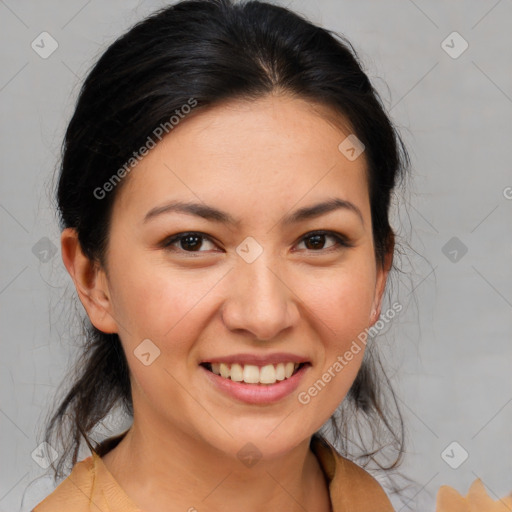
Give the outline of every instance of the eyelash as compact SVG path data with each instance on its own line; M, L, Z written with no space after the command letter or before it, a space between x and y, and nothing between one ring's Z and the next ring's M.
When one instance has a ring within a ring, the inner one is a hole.
M307 251L315 253L322 253L328 251L336 251L353 246L345 236L335 232L323 230L307 232L299 241L299 244L315 236L324 236L333 238L338 246L329 247L326 249L317 249L319 250L306 249ZM190 236L196 236L203 240L206 240L215 243L211 237L201 232L184 232L172 236L164 241L162 245L164 249L173 250L177 250L181 252L193 254L200 253L209 251L189 251L182 249L171 248L173 244L185 239Z

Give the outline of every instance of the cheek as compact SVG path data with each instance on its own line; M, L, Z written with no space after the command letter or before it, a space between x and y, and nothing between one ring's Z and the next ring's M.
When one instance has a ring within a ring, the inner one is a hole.
M139 339L148 338L158 340L164 340L170 337L179 340L181 332L190 314L201 301L212 286L210 278L169 270L157 264L149 265L147 261L141 260L138 265L135 261L130 267L126 267L114 277L118 285L114 288L120 292L114 296L115 312L121 328L129 338L133 338L132 343Z
M191 359L191 349L205 327L203 323L208 317L204 311L208 296L207 292L213 285L210 279L185 277L183 272L179 275L156 265L134 265L131 272L127 266L122 274L118 274L120 293L115 298L120 327L121 338L133 379L132 383L139 401L141 396L145 396L162 414L168 414L166 407L171 402L177 406L177 410L186 410L186 403L180 383L187 380L187 361ZM141 354L150 353L146 366Z
M303 279L304 286L299 293L301 297L305 297L304 303L324 325L325 332L329 333L329 344L336 348L342 348L350 340L355 338L369 326L371 310L374 298L375 288L375 269L370 265L350 266L322 275L312 275L305 282Z
M311 312L311 318L315 318L314 335L323 348L317 351L318 359L316 369L304 383L297 395L299 403L303 405L303 414L307 416L311 422L311 428L320 428L345 398L357 375L363 359L366 345L360 336L369 326L369 318L373 300L374 282L371 270L367 268L359 271L351 267L350 271L341 271L324 279L317 279L305 304Z

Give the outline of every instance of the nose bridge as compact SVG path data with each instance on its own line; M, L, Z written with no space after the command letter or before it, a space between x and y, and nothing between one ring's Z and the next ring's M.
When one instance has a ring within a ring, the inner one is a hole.
M278 279L279 271L274 259L273 261L262 256L257 260L251 264L245 264L240 265L248 283L248 301L254 303L253 310L265 310L267 305L279 306L286 298L286 294L284 293L282 280Z
M291 326L297 321L298 313L293 300L293 294L285 284L285 280L280 274L280 267L276 264L277 260L270 253L264 252L254 261L250 263L240 259L231 273L233 279L223 311L224 322L231 330L242 329L248 331L254 336L261 340L267 340L276 336L284 329Z

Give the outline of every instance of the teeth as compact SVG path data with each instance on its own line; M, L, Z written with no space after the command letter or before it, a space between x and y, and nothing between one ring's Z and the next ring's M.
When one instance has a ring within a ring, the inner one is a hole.
M230 371L229 366L223 363L220 363L219 367L220 369L220 375L225 378L229 378L230 376ZM212 372L213 370L215 374L216 373L213 368L213 365L212 368Z
M276 367L276 380L281 381L285 379L286 378L285 371L285 366L283 363L279 363Z
M239 364L232 364L230 374L231 380L235 381L240 382L244 380L243 369L241 365Z
M294 371L295 367L294 363L291 362L287 362L285 366L285 376L286 378L290 378L292 375Z
M258 378L259 376L259 382L265 384L271 384L276 382L276 370L274 366L272 365L266 365L260 369L258 373L259 373Z
M258 367L253 365L245 365L243 368L243 381L247 383L255 384L259 383L260 379L260 371ZM233 376L233 372L232 370L232 374Z
M269 364L262 367L261 368L255 365L241 365L236 363L231 365L223 363L215 363L211 364L211 368L212 372L224 378L229 378L234 381L239 382L243 382L251 384L273 384L291 377L295 370L299 367L299 363L288 362L286 363L279 363L276 365Z

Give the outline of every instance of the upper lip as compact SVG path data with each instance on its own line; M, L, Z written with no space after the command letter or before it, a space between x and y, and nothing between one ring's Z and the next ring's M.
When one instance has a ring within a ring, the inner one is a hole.
M241 354L236 354L210 358L202 360L199 364L210 363L240 364L242 365L249 364L259 366L291 362L298 363L304 363L309 362L308 358L300 355L289 353L259 354L253 354L243 353Z

